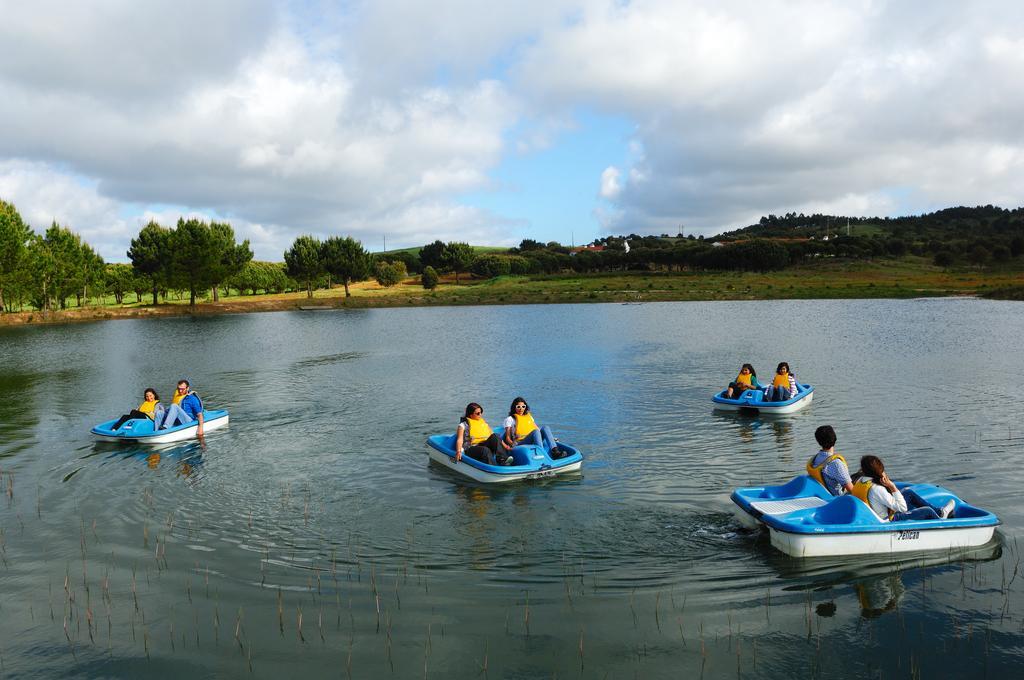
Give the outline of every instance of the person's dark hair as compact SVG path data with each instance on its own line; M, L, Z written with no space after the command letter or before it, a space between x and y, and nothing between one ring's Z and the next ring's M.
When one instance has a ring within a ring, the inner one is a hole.
M747 368L750 372L752 376L756 377L756 372L753 367L750 363L744 363L741 367L741 373L743 368Z
M789 366L788 362L780 362L777 367L776 372L777 373L779 373L784 366L788 372L791 372L790 366Z
M832 447L836 444L837 438L836 434L832 426L828 425L819 426L815 431L815 438L822 450L826 450Z
M521 403L525 405L524 415L530 412L529 406L525 399L521 397L516 397L512 402L509 411L509 416L513 416L516 415L515 408L518 403Z
M861 458L860 467L860 474L871 478L874 483L881 483L881 477L885 470L883 462L877 456L871 455L866 455Z
M470 402L466 407L464 416L459 420L462 422L467 422L470 415L472 415L475 410L480 409L482 414L482 407L478 404L474 402Z
M182 378L177 382L177 386L183 383L188 387L190 387L190 382L186 379Z
M149 387L144 390L144 398L146 393L153 393L154 396L154 400L159 401L160 398L158 394L155 389Z

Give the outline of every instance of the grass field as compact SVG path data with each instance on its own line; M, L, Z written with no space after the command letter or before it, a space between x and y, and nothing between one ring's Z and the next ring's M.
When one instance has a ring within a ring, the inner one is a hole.
M1024 269L1017 262L1002 267L942 269L921 258L908 257L897 260L860 261L824 260L772 273L684 272L631 272L577 275L572 274L498 277L490 280L473 280L463 273L457 286L452 275L444 276L435 291L423 290L418 275L387 289L370 280L351 285L352 296L345 299L343 287L315 291L311 300L302 292L273 295L229 295L214 303L204 300L194 312L208 314L295 309L305 306L368 307L495 304L537 304L554 303L788 299L897 298L963 295L981 295L1011 299L1024 299ZM143 303L94 305L46 314L31 312L0 315L0 324L12 324L180 314L189 312L186 298L170 300L155 307Z

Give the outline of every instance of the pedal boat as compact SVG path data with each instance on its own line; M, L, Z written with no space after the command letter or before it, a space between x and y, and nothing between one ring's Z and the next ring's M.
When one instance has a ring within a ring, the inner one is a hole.
M111 429L118 419L107 421L92 428L90 432L102 441L128 442L150 444L159 444L177 442L195 438L198 427L197 422L181 424L158 431L154 430L154 422L147 418L129 419L117 430ZM229 420L228 410L203 410L204 418L204 434L228 425Z
M542 479L580 471L584 457L579 450L562 442L558 443L559 448L568 451L568 455L554 459L547 447L530 444L515 446L510 453L514 461L514 465L490 465L463 455L460 462L456 463L455 456L456 435L434 435L427 438L426 444L427 452L431 460L455 472L478 482L499 484L529 480ZM501 436L503 430L499 429L495 431Z
M755 412L761 415L781 415L793 413L802 409L809 405L813 401L814 388L809 384L803 384L797 383L798 393L786 401L767 401L762 389L749 389L744 391L739 398L726 398L725 394L727 390L723 390L712 397L712 401L716 410L729 411L740 411Z
M850 495L833 497L810 476L799 476L782 486L739 488L730 495L741 523L748 527L767 526L772 546L789 556L804 557L880 554L926 551L947 551L984 545L990 541L1000 520L992 513L969 504L945 488L929 484L895 483L900 490L911 489L936 510L952 499L956 502L953 511L947 519L924 520L882 521L864 502Z

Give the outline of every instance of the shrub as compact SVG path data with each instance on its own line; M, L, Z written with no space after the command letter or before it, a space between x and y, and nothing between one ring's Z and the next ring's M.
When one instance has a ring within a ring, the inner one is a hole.
M381 261L377 263L375 270L375 278L382 287L391 287L398 284L406 277L407 273L404 262L387 262Z
M948 251L938 251L934 257L934 265L942 267L948 267L953 264L954 258L952 254Z
M534 270L532 261L524 257L518 256L512 256L507 258L510 268L510 273L513 275L524 275L533 273Z
M436 288L439 282L439 276L436 270L431 265L424 268L421 276L421 280L423 288L428 290L432 290Z
M485 278L493 278L499 276L511 274L511 266L508 258L495 255L481 255L473 260L470 270L478 276Z

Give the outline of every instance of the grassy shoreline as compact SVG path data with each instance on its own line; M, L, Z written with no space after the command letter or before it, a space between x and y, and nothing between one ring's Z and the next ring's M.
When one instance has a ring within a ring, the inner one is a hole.
M329 308L361 308L506 304L613 303L679 301L809 299L864 299L963 296L979 296L1024 301L1024 271L1016 267L999 269L942 269L915 258L871 262L855 261L824 261L771 273L705 272L634 272L501 277L489 280L464 280L458 285L447 275L435 291L425 291L415 276L392 288L383 288L372 281L353 284L351 297L346 298L342 287L316 291L311 299L303 292L269 295L233 295L218 302L201 302L192 310L184 301L172 301L155 306L142 304L89 306L49 312L30 311L0 314L0 326L73 322L112 319L298 310L304 307Z

